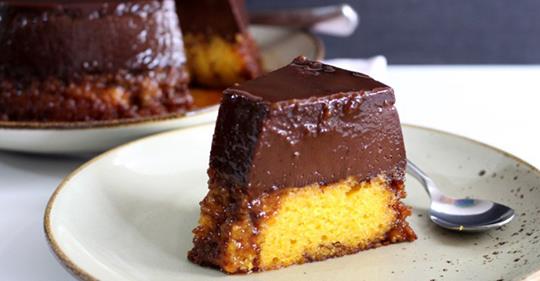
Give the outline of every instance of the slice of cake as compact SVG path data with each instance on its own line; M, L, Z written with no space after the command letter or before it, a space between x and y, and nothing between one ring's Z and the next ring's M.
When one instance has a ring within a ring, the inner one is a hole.
M25 0L0 1L0 119L10 120L69 121L104 120L183 112L191 106L192 99L187 88L189 78L185 64L185 58L181 34L174 0L125 0L121 1L89 0L53 0L49 1Z
M340 256L392 243L416 240L416 235L405 220L411 211L400 202L405 197L404 178L406 159L400 123L394 103L394 94L391 88L362 74L348 71L299 57L289 65L256 79L235 86L226 90L217 121L210 157L209 178L209 192L201 204L201 214L199 225L194 231L194 247L187 255L192 262L202 265L216 267L227 273L241 273L267 270Z
M237 82L253 79L261 73L261 69L258 50L247 29L247 17L244 0L215 0L181 1L177 0L177 7L185 43L189 69L194 83L204 86L217 87L228 87Z

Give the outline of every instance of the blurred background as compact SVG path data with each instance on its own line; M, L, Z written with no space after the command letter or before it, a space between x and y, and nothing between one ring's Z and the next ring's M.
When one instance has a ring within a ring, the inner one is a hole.
M327 48L327 58L344 57L367 57L382 54L386 56L389 64L540 64L540 18L537 14L540 10L540 0L520 0L516 1L502 0L373 0L340 1L336 0L298 0L276 1L247 0L248 9L252 11L329 5L334 4L347 3L354 7L360 16L360 24L355 34L348 38L341 38L322 36Z

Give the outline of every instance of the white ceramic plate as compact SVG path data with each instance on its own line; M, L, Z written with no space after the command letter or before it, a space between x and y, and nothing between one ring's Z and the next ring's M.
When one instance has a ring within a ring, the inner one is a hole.
M99 152L140 137L167 130L190 127L199 124L214 122L217 115L218 105L214 105L191 112L181 116L177 115L127 120L121 120L97 122L78 122L74 123L66 122L18 122L0 121L0 149L7 150L37 153L64 154L75 154ZM324 48L320 40L312 34L296 30L270 27L252 27L251 31L261 50L263 63L266 70L270 71L287 64L295 57L299 55L304 55L310 58L321 60L324 55Z
M186 253L192 246L192 233L199 216L199 202L207 193L207 170L213 125L205 125L179 131L169 132L134 142L106 153L89 162L67 177L49 201L45 216L45 229L50 245L60 260L74 275L87 280L264 280L441 280L521 280L540 269L540 171L509 154L465 138L434 130L408 126L404 127L408 156L427 171L449 195L472 196L499 201L516 209L517 215L515 220L503 228L486 233L474 234L462 234L445 231L429 222L427 216L428 198L421 187L411 178L407 179L408 202L413 208L413 215L409 220L419 237L417 241L392 245L344 257L245 276L228 276L218 271L194 265L187 260Z

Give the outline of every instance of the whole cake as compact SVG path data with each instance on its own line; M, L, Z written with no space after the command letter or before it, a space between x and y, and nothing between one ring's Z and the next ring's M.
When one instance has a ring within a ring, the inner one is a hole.
M227 273L241 273L267 270L340 256L392 243L416 240L416 235L405 220L411 211L400 200L405 197L404 180L406 157L398 114L394 106L395 98L391 88L362 74L348 71L299 57L287 66L258 78L227 89L223 98L215 130L210 159L209 176L209 192L201 204L200 224L194 230L194 247L187 256L194 263L218 268Z
M248 23L244 0L211 0L183 1L177 0L177 7L185 43L189 69L194 83L205 86L216 87L229 87L235 83L255 78L261 73L259 54L255 44L247 29Z
M0 1L0 120L79 121L129 118L184 111L191 106L192 100L187 87L189 81L180 29L174 0L128 0L122 1L62 0L40 1L32 0L10 1Z

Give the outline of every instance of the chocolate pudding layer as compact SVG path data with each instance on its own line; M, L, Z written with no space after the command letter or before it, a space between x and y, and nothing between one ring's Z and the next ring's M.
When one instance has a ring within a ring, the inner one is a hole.
M348 71L299 57L289 65L271 73L227 89L220 110L211 154L210 167L219 182L233 183L254 197L286 187L307 185L312 183L331 184L348 177L353 177L361 181L385 174L390 180L400 182L404 180L406 160L402 134L398 114L394 106L395 100L393 89L363 74ZM320 166L324 162L337 163L333 165Z

